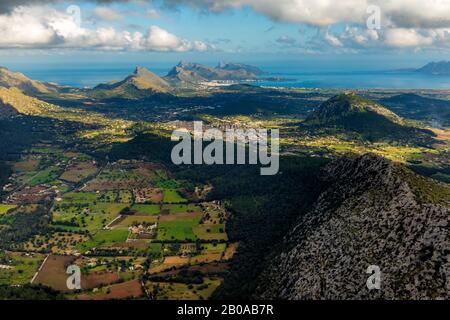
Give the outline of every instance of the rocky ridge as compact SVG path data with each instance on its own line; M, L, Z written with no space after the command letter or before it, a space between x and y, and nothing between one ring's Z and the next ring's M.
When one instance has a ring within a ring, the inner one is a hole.
M283 251L276 254L258 280L259 285L254 298L270 299L448 299L450 295L450 238L449 226L450 188L419 176L407 169L375 155L365 155L356 159L344 158L329 164L324 171L321 179L327 186L309 213L301 217L284 240ZM378 265L381 271L381 290L369 290L365 284L369 276L366 271L370 265Z

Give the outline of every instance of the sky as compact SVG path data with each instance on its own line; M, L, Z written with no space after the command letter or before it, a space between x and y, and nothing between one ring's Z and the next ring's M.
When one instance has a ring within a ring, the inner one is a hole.
M0 65L17 62L31 63L117 63L126 60L166 63L181 60L187 60L214 64L221 60L246 62L271 61L276 64L282 61L307 65L310 61L319 66L338 69L350 66L363 66L367 69L415 67L433 60L450 60L450 0L229 0L103 0L81 1L47 0L1 0L0 5Z

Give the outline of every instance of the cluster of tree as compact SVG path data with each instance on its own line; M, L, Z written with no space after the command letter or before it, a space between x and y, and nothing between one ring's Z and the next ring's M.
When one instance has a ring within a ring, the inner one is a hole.
M40 285L32 285L28 284L20 287L15 287L4 285L0 285L0 300L61 300L65 300L64 296L60 293L48 287Z
M35 211L31 214L27 212L21 212L20 210L15 213L7 223L10 227L0 231L0 247L5 248L12 248L15 244L23 242L39 234L45 234L51 231L50 222L51 218L48 214L49 209L48 205L42 205L37 207Z
M155 276L150 275L147 280L149 280L155 282L168 282L172 283L193 284L202 284L204 281L202 272L195 270L197 271L191 271L183 269L184 270L180 270L178 273L171 275L163 276L153 275Z

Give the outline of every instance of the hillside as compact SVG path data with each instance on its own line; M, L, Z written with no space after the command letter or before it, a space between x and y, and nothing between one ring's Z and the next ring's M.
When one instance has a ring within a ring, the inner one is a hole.
M180 64L179 64L170 70L169 72L165 77L166 80L172 82L177 83L182 82L195 84L196 83L204 81L207 81L207 79L204 75L204 72L199 72L196 70L191 70L187 68L180 62Z
M380 102L394 112L402 117L419 120L427 120L435 126L450 126L450 101L448 100L438 99L427 97L412 93L404 93L390 97L381 99Z
M365 155L355 159L343 158L327 165L320 178L325 188L309 212L299 218L285 238L283 243L268 262L268 266L259 278L255 298L268 299L422 299L449 298L448 281L450 277L450 263L448 259L450 240L448 227L450 188L419 176L406 169L383 158L372 155ZM366 272L369 265L378 265L382 273L381 290L369 291L365 285L369 276Z
M11 88L17 88L24 92L24 93L32 95L37 94L44 94L48 93L57 92L57 86L52 84L40 82L35 80L30 79L21 73L15 73L3 67L0 67L0 87Z
M431 62L420 68L415 71L426 74L435 75L450 75L450 61L441 61L439 62Z
M338 123L348 117L355 115L363 114L368 116L371 114L375 114L380 116L393 123L402 124L402 119L392 112L380 105L374 102L359 96L353 93L344 93L333 97L321 104L317 110L312 115L308 117L307 122L312 123L325 124L334 123Z
M259 76L265 74L265 72L259 68L255 66L238 63L226 63L220 62L216 68L216 69L232 71L247 72L251 74Z
M391 111L381 105L352 93L345 93L333 97L321 104L313 113L309 115L304 123L307 126L318 128L330 128L359 133L361 137L370 141L389 140L395 140L421 144L426 144L430 142L433 135L430 131L408 125L403 119Z
M184 82L193 84L205 81L224 81L228 80L231 81L254 80L264 72L256 67L242 64L228 63L229 64L220 63L217 67L213 68L202 64L185 62L181 61L178 65L171 69L165 78L168 82L177 83Z
M17 88L0 88L0 114L4 116L13 115L19 113L27 115L41 115L45 114L50 111L55 111L59 108L55 106L35 98L29 96L25 94Z
M0 118L10 117L18 114L17 110L12 107L9 104L5 104L0 98ZM1 88L0 91L2 90Z
M137 67L132 75L128 76L124 80L105 84L100 84L92 90L91 95L104 98L113 97L132 98L130 99L140 98L158 93L166 94L171 92L171 87L166 81L147 69L142 67Z

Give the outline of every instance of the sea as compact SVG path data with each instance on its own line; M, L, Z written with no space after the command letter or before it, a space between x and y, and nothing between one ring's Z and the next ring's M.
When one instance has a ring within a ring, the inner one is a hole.
M340 71L335 69L331 70L308 68L280 62L274 63L260 63L256 65L266 72L262 79L249 84L268 87L307 88L336 89L390 89L394 90L405 89L450 89L450 76L440 76L423 74L409 70L373 70L365 68L361 70L357 69ZM12 70L21 72L33 79L81 88L92 88L99 84L122 79L133 72L136 65L132 63L87 63L72 64L51 63L33 64L20 64L7 66ZM163 76L178 62L174 61L173 63L160 63L140 64L158 75Z

